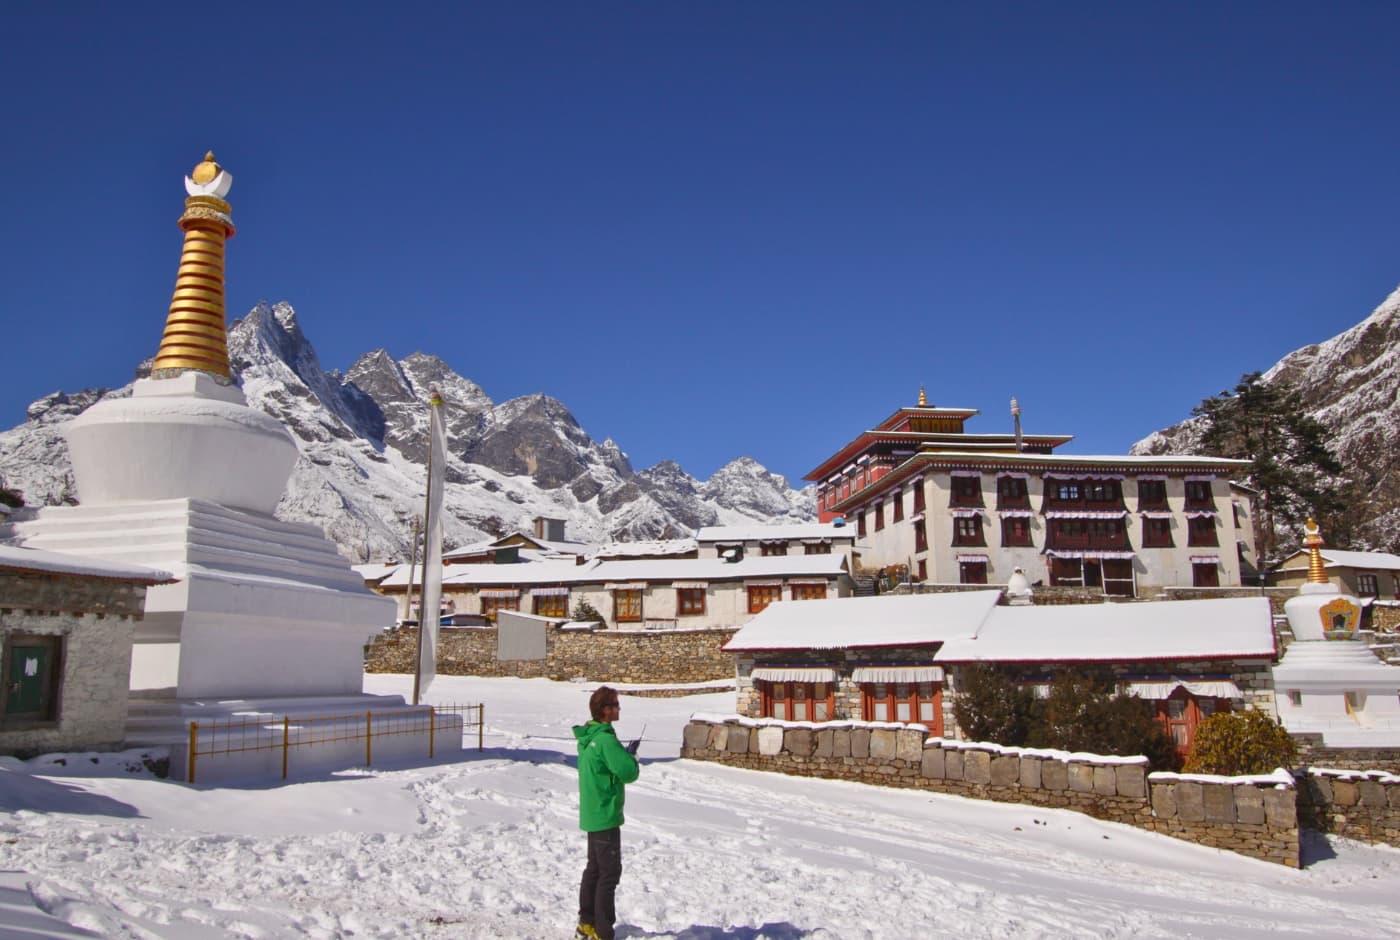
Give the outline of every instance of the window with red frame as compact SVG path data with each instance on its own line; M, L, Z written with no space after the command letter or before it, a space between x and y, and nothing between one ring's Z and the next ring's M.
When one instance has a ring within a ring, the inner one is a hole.
M960 584L986 584L988 575L988 563L983 561L964 561L959 563Z
M998 508L1018 508L1025 509L1030 507L1026 479L1017 477L999 477L997 482L998 490Z
M903 501L903 495L902 490L896 490L892 498L892 522L897 523L903 520L904 516Z
M953 545L958 546L980 546L985 544L982 529L982 521L980 515L959 516L954 519Z
M933 736L942 736L942 687L940 683L919 682L915 683L865 683L861 684L863 721L917 722L926 725Z
M1229 699L1197 698L1184 689L1178 689L1169 699L1156 701L1157 719L1165 728L1179 755L1185 757L1190 750L1199 723L1217 712L1227 712L1231 710Z
M1187 509L1207 509L1215 507L1210 481L1186 481L1185 486L1185 505Z
M857 512L857 531L858 537L865 537L867 533L865 512L862 510Z
M638 589L626 589L613 591L615 621L619 623L628 622L640 622L643 618L642 591Z
M1166 482L1162 480L1139 480L1138 485L1138 510L1154 509L1165 510L1168 505L1167 501Z
M790 586L792 600L806 600L825 599L827 595L827 585L823 584L794 584Z
M1219 587L1219 575L1216 563L1210 562L1192 563L1193 586L1200 587Z
M1025 516L1012 516L1001 519L1002 537L1002 546L1007 547L1024 547L1033 545L1030 518Z
M828 542L821 542L819 543L808 543L804 545L804 555L828 555L832 553L832 545Z
M1378 576L1373 573L1357 573L1357 592L1360 596L1375 597L1379 596L1379 583Z
M979 506L983 504L980 478L975 476L952 476L951 481L951 506Z
M884 527L884 503L883 500L875 504L874 527L875 531L881 531Z
M782 590L781 585L755 585L747 587L748 609L749 613L759 613L770 604L781 600Z
M704 615L706 608L706 588L678 588L677 593L677 610L678 616L685 616Z
M926 551L928 547L926 527L926 520L920 519L914 523L915 551L920 552Z
M785 556L787 553L787 547L786 543L762 542L760 545L760 554L763 557L778 556Z
M502 610L519 611L519 598L517 594L507 597L481 597L481 611L484 618L494 621L497 611Z
M1171 520L1167 518L1144 518L1143 523L1143 548L1169 548L1174 546L1171 530Z
M928 577L927 570L927 561L923 559L917 560L917 580L921 582L927 581Z
M834 685L829 683L770 682L759 681L761 717L793 721L826 721L831 719L834 713Z
M538 616L551 617L568 617L567 604L568 596L564 594L551 594L549 595L536 595L532 598L533 602L533 613Z
M1188 518L1188 546L1218 546L1218 538L1215 520L1213 516L1198 516Z
M922 480L917 480L913 486L913 490L912 511L916 513L925 511L925 501L924 484Z

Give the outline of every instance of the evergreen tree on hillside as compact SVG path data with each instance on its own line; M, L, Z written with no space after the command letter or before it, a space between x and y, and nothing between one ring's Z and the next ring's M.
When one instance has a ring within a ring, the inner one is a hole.
M1327 443L1327 429L1307 413L1298 392L1279 380L1263 383L1259 371L1243 375L1234 389L1203 400L1192 413L1205 419L1207 425L1201 441L1204 452L1215 456L1250 459L1253 463L1242 481L1257 492L1256 547L1264 564L1278 562L1280 547L1296 545L1303 522L1313 515L1337 542L1344 542L1342 465Z

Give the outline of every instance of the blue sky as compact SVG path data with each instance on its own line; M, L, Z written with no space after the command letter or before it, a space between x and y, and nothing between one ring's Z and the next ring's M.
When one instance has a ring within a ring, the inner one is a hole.
M1400 282L1396 235L1400 5L1392 3L914 3L85 4L9 2L0 25L0 309L8 353L0 384L0 428L20 423L27 403L54 390L123 384L158 344L181 246L182 178L210 147L236 179L230 196L239 233L229 246L229 316L240 317L259 300L292 302L325 367L346 368L368 350L435 353L497 400L543 391L563 401L595 439L614 438L639 468L670 457L701 479L743 453L796 481L835 449L927 388L933 403L982 409L969 431L1009 431L1008 398L1020 398L1027 431L1076 434L1066 453L1118 453L1248 372L1357 323Z

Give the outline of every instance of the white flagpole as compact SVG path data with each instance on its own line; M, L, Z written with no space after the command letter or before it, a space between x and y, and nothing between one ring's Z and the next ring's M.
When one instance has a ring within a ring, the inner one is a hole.
M430 446L428 458L424 520L424 552L422 590L420 596L419 651L412 704L417 705L435 676L436 651L440 619L440 604L442 580L442 507L446 458L445 435L440 413L443 400L437 386L430 387Z

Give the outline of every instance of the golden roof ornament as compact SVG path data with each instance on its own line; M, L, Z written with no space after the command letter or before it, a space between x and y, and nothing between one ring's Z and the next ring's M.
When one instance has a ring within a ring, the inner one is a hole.
M928 402L924 386L921 385L919 390L918 403L918 407L928 407Z
M232 184L232 176L217 163L211 150L184 181L188 196L179 225L186 232L177 277L162 338L151 372L152 379L170 379L189 371L205 372L222 384L232 384L227 349L224 260L226 240L235 234L230 205L224 199Z
M1320 534L1318 524L1312 517L1306 521L1303 545L1309 552L1309 559L1307 583L1324 584L1329 583L1325 570L1325 564L1321 554L1321 549L1325 543Z

